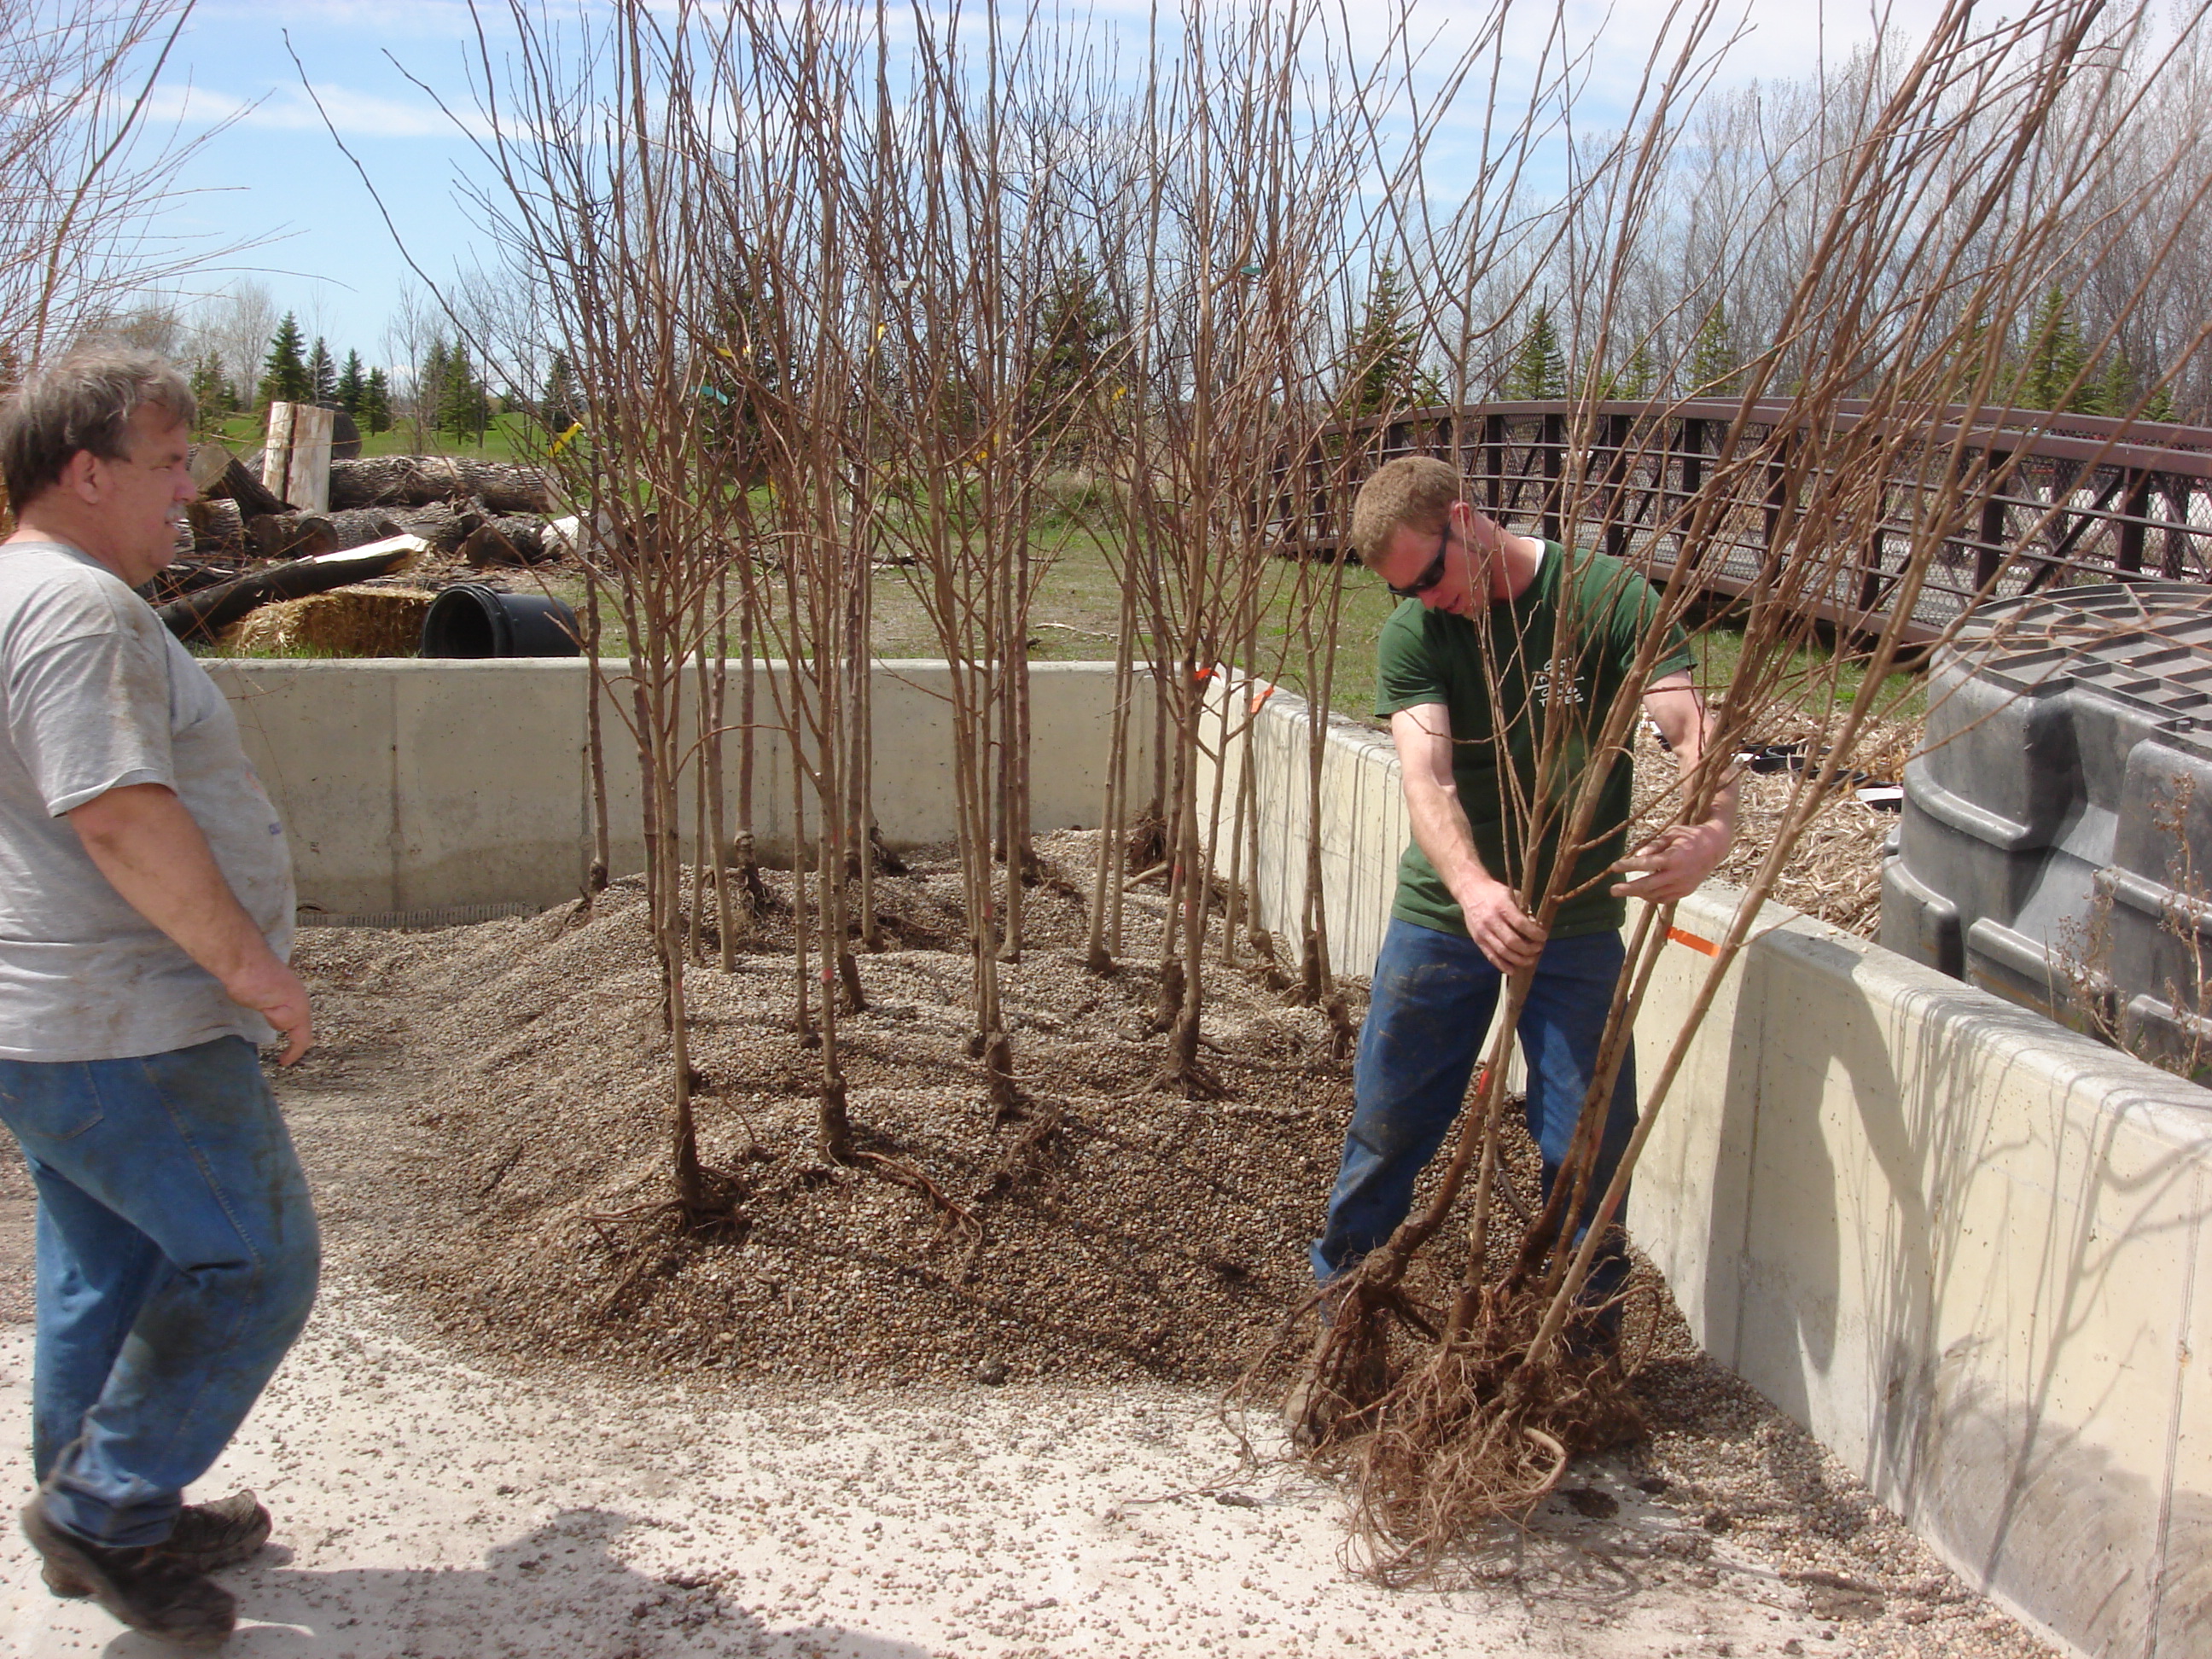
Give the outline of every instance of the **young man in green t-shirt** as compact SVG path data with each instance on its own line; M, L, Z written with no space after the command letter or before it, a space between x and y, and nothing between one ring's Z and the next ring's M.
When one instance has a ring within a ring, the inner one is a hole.
M1557 855L1561 811L1590 762L1589 744L1661 616L1651 586L1620 561L1504 532L1463 500L1462 475L1434 458L1407 458L1378 468L1355 501L1352 538L1361 559L1403 599L1381 635L1376 714L1389 720L1413 827L1358 1048L1353 1115L1323 1234L1311 1247L1315 1274L1326 1284L1386 1240L1407 1213L1415 1182L1459 1113L1505 975L1533 965L1535 974L1516 1029L1528 1070L1527 1114L1549 1194L1589 1086L1625 951L1620 932L1630 896L1662 903L1688 895L1722 859L1735 830L1733 789L1723 787L1700 821L1674 823L1627 856L1631 766L1617 755L1563 901L1545 928L1523 909L1517 893L1532 855L1547 879ZM1667 623L1668 635L1644 672L1644 702L1686 779L1703 755L1710 727L1681 630ZM1632 1048L1620 1070L1584 1214L1609 1182L1636 1120ZM1586 1296L1607 1303L1627 1269L1618 1237L1601 1254Z

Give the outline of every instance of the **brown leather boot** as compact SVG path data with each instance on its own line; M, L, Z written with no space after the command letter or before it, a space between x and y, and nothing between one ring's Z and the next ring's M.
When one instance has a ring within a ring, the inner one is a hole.
M119 1547L102 1547L61 1530L46 1515L42 1497L36 1497L21 1511L22 1528L51 1574L70 1584L82 1583L103 1608L127 1626L182 1646L212 1647L220 1644L235 1627L235 1602L230 1594L162 1545Z

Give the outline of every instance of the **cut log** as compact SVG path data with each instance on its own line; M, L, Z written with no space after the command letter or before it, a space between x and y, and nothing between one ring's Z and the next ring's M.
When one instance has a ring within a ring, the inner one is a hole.
M199 442L191 445L188 453L188 469L196 488L204 495L223 477L234 458L224 445L214 442Z
M261 515L246 518L245 527L247 549L253 556L270 560L303 559L340 550L336 532L329 518L319 514L290 514L281 515Z
M261 483L271 492L289 498L286 487L289 467L295 414L300 405L280 400L270 403L266 413L265 435L260 468Z
M195 562L173 563L163 569L139 591L156 610L168 602L232 580L241 574L236 568Z
M240 503L226 497L204 497L186 504L186 518L191 530L194 550L202 554L215 553L234 557L242 555L246 550L245 518Z
M404 515L382 509L349 509L331 512L324 515L332 526L337 549L343 550L356 548L404 532L412 527L404 520Z
M195 446L191 464L196 482L201 479L205 466L210 480L201 484L204 495L236 501L246 516L283 514L292 510L289 504L267 489L257 474L222 445L210 442Z
M328 498L332 507L346 508L380 506L419 506L438 501L477 499L494 513L544 514L548 509L549 482L542 469L508 463L441 456L381 456L331 464Z
M559 556L558 548L549 549L542 521L533 519L510 517L489 517L461 544L460 551L472 567L530 565Z
M156 613L173 635L185 641L212 641L222 631L264 604L319 593L390 573L424 550L420 538L404 535L363 548L289 562L245 575L158 607Z

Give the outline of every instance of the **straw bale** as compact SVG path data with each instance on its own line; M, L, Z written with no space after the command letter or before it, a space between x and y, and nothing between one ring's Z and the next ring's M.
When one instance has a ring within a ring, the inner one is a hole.
M423 618L435 594L428 590L365 586L344 586L299 599L273 603L252 611L223 635L225 647L240 653L287 654L300 652L343 657L414 656L417 652Z

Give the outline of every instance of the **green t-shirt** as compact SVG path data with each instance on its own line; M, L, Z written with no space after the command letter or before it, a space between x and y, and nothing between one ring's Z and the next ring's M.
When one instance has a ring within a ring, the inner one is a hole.
M1564 813L1575 781L1589 763L1589 739L1626 681L1640 644L1659 617L1659 598L1640 574L1617 559L1547 544L1534 580L1519 598L1492 605L1485 625L1405 600L1385 623L1380 637L1376 715L1384 718L1416 705L1443 702L1449 710L1458 794L1485 869L1517 888L1523 874L1527 811L1509 811L1506 782L1499 770L1500 734L1524 804L1549 797ZM1560 905L1550 936L1564 938L1619 929L1626 920L1626 900L1612 896L1599 877L1625 853L1632 799L1632 764L1625 752L1613 764L1589 832L1595 841L1577 860L1572 885L1583 890ZM1463 914L1417 842L1409 842L1400 865L1394 915L1414 924L1466 936ZM1565 702L1547 696L1562 612L1569 618L1574 695ZM1686 635L1672 623L1648 678L1688 669L1693 665ZM1547 714L1571 720L1548 779L1538 778L1537 754ZM1540 872L1549 876L1561 826L1555 817L1537 851ZM1493 710L1482 659L1485 631L1495 653L1499 706Z

